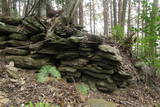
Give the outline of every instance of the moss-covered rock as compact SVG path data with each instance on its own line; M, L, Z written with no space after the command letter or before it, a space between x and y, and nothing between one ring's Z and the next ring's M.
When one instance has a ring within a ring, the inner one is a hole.
M21 41L27 40L27 36L23 34L14 33L10 35L9 38L15 40L23 40Z
M101 56L101 57L106 59L107 60L115 61L118 62L122 62L122 57L120 55L116 54L116 55L104 53L102 52L98 52L98 55Z
M13 61L14 62L16 67L25 68L31 69L35 69L40 68L45 65L49 65L50 64L48 59L34 59L29 56L8 56L6 57L7 61Z
M64 66L58 68L58 70L62 72L66 72L67 73L68 72L73 73L77 71L77 69L75 69L72 67L62 67Z
M0 42L2 42L6 40L7 38L7 36L0 36Z
M30 39L31 41L36 42L43 40L44 40L45 36L45 34L43 33L39 33L41 34L33 35Z
M110 83L106 81L98 81L96 84L97 89L104 92L112 92L116 90L117 88L117 84L115 83Z
M22 49L13 48L9 47L11 48L6 48L5 51L6 54L17 55L24 56L29 54L29 51Z
M112 54L117 55L115 54L120 54L119 50L114 47L109 46L111 45L104 44L106 45L99 45L99 47L98 47L101 51Z

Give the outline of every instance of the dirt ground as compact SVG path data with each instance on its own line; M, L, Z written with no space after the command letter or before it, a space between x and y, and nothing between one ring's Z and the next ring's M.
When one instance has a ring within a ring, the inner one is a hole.
M36 102L40 102L44 101L55 105L59 105L62 107L87 107L86 103L84 102L88 100L86 99L95 98L102 98L108 101L112 101L116 103L118 107L152 107L156 104L160 104L160 91L156 91L148 87L144 84L130 88L126 89L119 90L112 94L107 94L100 92L98 92L90 91L88 96L83 96L79 94L76 90L75 85L75 83L67 83L63 80L58 80L51 78L50 78L48 82L44 83L40 83L36 81L36 77L35 72L27 71L18 71L19 77L21 78L17 79L14 79L9 77L3 73L3 76L0 77L0 94L5 94L5 98L9 99L9 100L6 105L12 105L17 106L28 103L29 101Z

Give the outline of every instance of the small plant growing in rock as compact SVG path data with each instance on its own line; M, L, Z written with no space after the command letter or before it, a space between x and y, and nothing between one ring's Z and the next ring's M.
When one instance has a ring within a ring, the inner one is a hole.
M84 95L88 95L89 91L89 89L88 85L82 84L77 84L76 87L77 91L80 93Z
M56 68L56 67L49 65L45 66L43 66L39 71L38 75L37 76L37 80L40 82L45 82L48 76L50 76L54 77L58 79L61 79L61 74L60 73Z

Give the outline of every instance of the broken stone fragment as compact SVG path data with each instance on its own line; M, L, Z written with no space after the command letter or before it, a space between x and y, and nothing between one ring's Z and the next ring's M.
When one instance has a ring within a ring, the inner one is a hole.
M60 59L74 59L79 57L79 53L77 52L65 52L60 54L55 58Z
M34 35L30 38L31 41L36 42L43 40L44 40L45 34L41 33L40 34Z
M38 69L45 65L49 65L50 64L48 59L47 58L45 59L34 59L29 56L7 56L6 59L8 61L13 61L14 62L16 67L20 68L37 69L38 67Z
M114 54L114 55L118 54L119 55L120 54L119 50L114 47L112 47L109 45L105 45L107 44L103 45L99 45L98 48L102 51L108 53Z
M13 40L23 40L21 41L26 40L27 40L27 36L23 34L14 33L10 35L9 38Z
M89 106L90 107L117 107L116 103L108 101L106 101L103 99L88 99L87 103Z
M0 48L6 48L8 46L19 47L23 47L25 49L29 47L29 43L24 41L10 40L8 41L6 41L0 42Z
M13 48L9 47L11 48L6 48L5 51L6 54L17 55L24 56L30 53L29 52L29 51L22 49Z
M40 54L53 55L57 55L58 53L56 50L47 48L43 48L45 49L38 50L36 53Z
M75 43L79 43L83 41L84 37L80 37L72 36L68 38L69 41L70 39L70 41Z
M62 72L66 72L67 73L68 72L73 73L77 71L77 69L75 69L72 67L62 67L64 66L58 68L58 70Z
M116 90L117 88L117 84L115 83L109 83L106 81L98 81L96 84L97 89L104 92L112 92Z
M82 70L87 71L99 74L103 74L104 75L109 74L109 75L114 73L114 70L110 69L112 70L106 70L102 68L95 64L91 64L93 65L88 65L85 67L79 69Z
M88 72L86 69L82 68L80 71L85 75L88 75L96 79L100 79L103 80L109 78L109 75L103 74L104 73L99 74L101 73L96 73L88 70ZM82 69L83 69L83 70L82 71Z
M9 102L9 99L5 96L7 96L6 93L2 92L1 90L0 92L0 107L5 107L5 104L6 106Z
M107 59L110 60L118 62L122 62L122 57L120 55L116 54L115 55L113 54L106 53L98 52L98 55L106 59L107 61Z
M83 58L78 58L80 59L76 59L68 61L61 61L61 65L67 66L78 67L82 67L88 63L88 60Z

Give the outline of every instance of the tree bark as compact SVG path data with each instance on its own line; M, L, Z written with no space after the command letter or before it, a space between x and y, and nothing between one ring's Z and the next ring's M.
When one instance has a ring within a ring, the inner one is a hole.
M92 7L93 5L93 33L95 34L96 33L95 24L96 26L96 22L95 9L95 0L93 0L92 4L93 2Z
M103 9L104 23L104 35L107 36L109 35L109 27L108 29L109 22L108 24L109 16L109 10L108 12L109 8L109 1L107 0L103 0L103 8L105 9Z
M118 5L118 24L121 24L121 20L122 8L122 0L119 0Z
M9 1L7 0L1 0L2 4L2 15L5 16L10 16L10 10Z
M93 21L92 16L93 16L92 9L92 0L90 0L90 33L94 32L93 31L93 29L92 24L93 26L92 19Z
M113 0L113 9L114 21L114 26L118 25L117 24L117 1L115 0Z
M127 34L129 37L130 33L130 29L129 29L131 26L131 0L129 0L128 7L128 20L127 25L128 23L127 27L128 25Z
M84 24L84 22L83 17L84 19L83 10L83 0L80 2L79 9L79 23L82 27Z
M126 9L127 5L127 1L129 0L123 0L123 5L122 12L121 21L121 25L124 29L126 17L126 11L127 7Z

